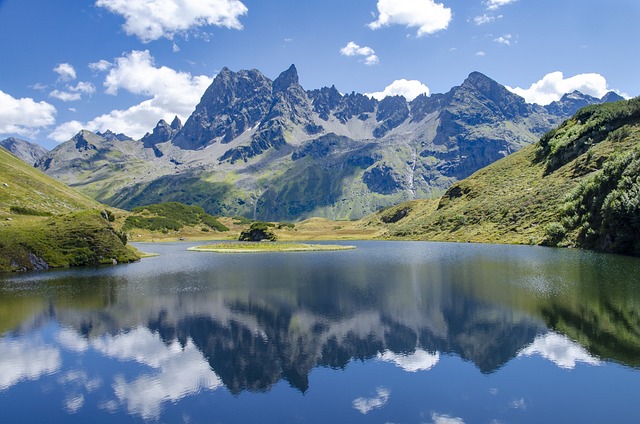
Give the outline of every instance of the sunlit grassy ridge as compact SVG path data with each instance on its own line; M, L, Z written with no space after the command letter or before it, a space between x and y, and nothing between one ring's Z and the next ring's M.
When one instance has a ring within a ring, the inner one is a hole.
M39 269L85 265L110 264L116 262L129 262L139 258L138 254L125 246L125 236L113 227L110 221L113 217L103 206L24 163L4 149L0 148L0 271Z
M435 240L556 245L583 247L598 250L639 255L640 249L640 98L616 103L587 107L536 143L521 150L477 172L468 178L453 185L439 201L418 201L404 203L377 213L366 219L373 224L387 224L388 230L385 237Z

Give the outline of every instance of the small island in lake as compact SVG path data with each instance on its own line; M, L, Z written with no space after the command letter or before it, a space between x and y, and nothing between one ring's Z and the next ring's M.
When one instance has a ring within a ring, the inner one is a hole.
M298 243L252 242L241 242L239 243L222 243L207 245L193 247L188 249L190 251L224 253L248 253L271 252L294 252L317 251L327 251L350 250L355 249L355 246L347 245L304 244Z

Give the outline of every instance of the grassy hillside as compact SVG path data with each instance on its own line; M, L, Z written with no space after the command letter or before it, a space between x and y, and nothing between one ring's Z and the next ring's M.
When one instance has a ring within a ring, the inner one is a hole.
M547 134L536 144L525 148L477 172L468 178L453 185L439 201L420 201L404 203L377 213L368 218L371 225L384 224L389 228L386 237L455 241L488 242L571 246L636 255L640 253L640 98L632 100L584 108L557 129Z
M74 212L82 210L102 207L98 202L74 190L28 165L5 149L0 147L0 211L13 207L27 207L37 211L58 214L68 212Z
M28 165L4 149L0 147L0 271L41 269L82 265L109 264L116 262L128 262L139 259L138 254L125 246L126 238L113 227L102 205L49 177Z

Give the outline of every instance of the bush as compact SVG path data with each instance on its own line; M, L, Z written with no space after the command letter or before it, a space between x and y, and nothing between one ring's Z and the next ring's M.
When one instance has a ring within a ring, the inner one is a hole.
M616 156L607 161L601 170L588 177L568 196L562 212L563 223L565 228L576 231L577 244L582 247L618 253L640 255L640 149Z
M566 230L562 224L558 222L552 222L547 224L544 229L546 238L543 240L542 244L552 246L557 246L564 238L566 234Z
M254 241L254 242L266 240L272 241L276 241L277 239L276 235L271 231L270 227L273 227L273 224L258 221L251 224L250 228L246 230L242 231L239 237L239 241Z
M10 208L10 212L16 214L22 215L37 216L52 216L51 212L39 211L37 210L19 206L11 206Z
M229 228L225 226L225 225L221 223L214 217L210 215L206 214L201 218L201 220L202 224L206 225L210 228L220 232L224 232L229 231Z

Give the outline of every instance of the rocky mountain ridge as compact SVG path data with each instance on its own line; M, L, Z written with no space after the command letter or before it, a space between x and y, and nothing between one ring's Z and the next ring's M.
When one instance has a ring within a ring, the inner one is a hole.
M35 165L38 160L48 152L48 150L37 144L13 137L8 138L0 141L0 145L19 158L30 165Z
M297 69L293 65L272 81L257 70L221 70L183 126L177 119L170 125L161 120L153 131L138 141L115 141L83 132L81 139L92 139L90 152L76 137L53 150L37 164L39 168L105 203L126 208L162 201L176 201L203 206L209 213L243 215L261 219L296 220L314 216L342 219L358 218L380 208L406 200L438 196L456 181L536 140L584 105L614 100L613 92L600 100L574 92L546 107L531 104L479 72L473 72L463 83L444 94L422 95L409 102L402 96L387 97L379 101L359 93L341 94L335 86L307 91L300 85Z

